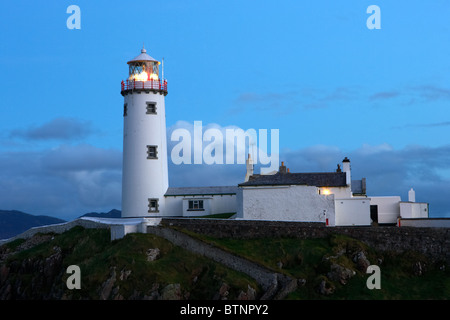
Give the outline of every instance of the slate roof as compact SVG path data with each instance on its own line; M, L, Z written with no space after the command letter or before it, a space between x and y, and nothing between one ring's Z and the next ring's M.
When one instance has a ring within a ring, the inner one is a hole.
M169 187L164 196L192 196L197 195L195 196L206 195L231 195L235 194L238 190L238 186L210 186L206 187Z
M302 185L322 187L346 187L346 173L342 172L307 173L281 173L279 172L272 175L254 175L250 177L249 181L239 184L239 186L257 186L280 185Z

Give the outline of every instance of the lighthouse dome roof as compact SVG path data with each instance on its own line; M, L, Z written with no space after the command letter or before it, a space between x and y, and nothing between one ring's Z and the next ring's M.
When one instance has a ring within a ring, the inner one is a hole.
M144 47L141 51L141 54L137 56L133 59L127 62L128 64L132 62L145 61L158 61L146 53L146 49Z

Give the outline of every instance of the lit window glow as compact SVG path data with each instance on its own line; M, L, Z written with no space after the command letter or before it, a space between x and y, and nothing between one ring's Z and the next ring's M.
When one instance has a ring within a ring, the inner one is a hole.
M158 75L153 73L150 74L150 77L146 71L142 71L142 72L138 74L134 74L130 75L129 80L142 81L158 80Z

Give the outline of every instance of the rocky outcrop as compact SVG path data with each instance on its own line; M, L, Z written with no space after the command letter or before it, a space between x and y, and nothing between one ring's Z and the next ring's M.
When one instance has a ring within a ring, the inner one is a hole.
M327 274L327 278L331 280L331 281L335 281L340 283L344 285L354 276L357 275L355 271L349 268L343 266L336 263L332 263L330 270Z
M392 257L380 254L362 242L347 237L337 236L328 238L330 246L325 249L327 253L322 257L323 252L314 263L314 274L306 273L305 279L299 279L286 275L292 266L305 263L305 257L294 251L288 260L281 254L275 257L273 269L267 267L226 250L217 247L211 243L199 240L179 231L164 227L148 228L155 235L141 236L128 235L129 242L111 242L107 239L100 250L101 262L106 261L104 270L92 280L82 280L82 290L67 290L65 280L67 278L65 261L74 261L72 254L79 243L94 242L92 248L98 247L98 239L92 236L93 232L103 232L106 236L106 230L83 232L84 239L78 241L77 230L63 241L59 240L65 235L37 234L23 242L0 247L0 300L13 299L54 299L151 300L180 300L201 298L227 300L283 299L300 287L307 286L303 292L314 292L314 298L318 297L317 293L326 296L339 295L338 290L349 283L357 274L366 276L367 267L372 264L382 265L384 261L392 263ZM418 253L402 257L402 264L413 276L421 276L434 269L435 265ZM183 251L183 257L189 257L196 262L184 265L181 258L172 261L180 261L181 267L176 272L187 272L182 280L178 277L161 277L168 265L163 263L165 258L170 256L170 250L179 252ZM256 287L233 281L237 275L223 277L224 271L217 272L213 271L219 266L211 260L248 275L257 281L247 281ZM140 285L144 269L147 274L147 268L161 268L146 281L145 285ZM17 256L13 254L38 246L46 250L33 249L31 254ZM208 258L204 259L196 255L192 256L177 247L178 246ZM134 261L135 259L144 265L139 276ZM122 253L132 250L131 258L124 259ZM106 259L104 247L108 249L112 258ZM72 239L70 246L64 245L68 238ZM92 255L83 255L84 259L92 260ZM445 263L441 263L440 270L445 271ZM162 240L160 236L167 239L172 243ZM202 260L202 264L197 264L196 260ZM120 250L115 251L114 246L118 246ZM120 244L125 244L126 251Z
M34 299L52 299L56 297L61 298L63 291L61 278L63 273L62 264L63 257L61 248L57 247L53 247L53 252L49 257L26 259L20 261L16 261L9 265L2 265L0 269L0 300L17 299L29 299L31 290ZM20 275L31 275L30 285L25 286L19 276L17 281L10 277L11 274Z

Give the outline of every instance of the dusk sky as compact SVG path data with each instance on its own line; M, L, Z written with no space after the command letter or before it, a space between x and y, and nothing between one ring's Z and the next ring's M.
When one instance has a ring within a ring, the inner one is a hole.
M121 208L121 174L122 166L123 98L120 93L120 83L128 74L127 62L139 54L144 43L148 54L160 61L164 58L164 77L169 81L166 99L166 120L168 135L178 128L192 129L194 121L202 121L204 128L279 129L280 158L292 172L334 171L345 156L351 160L353 179L367 178L367 196L400 196L406 201L409 188L416 189L416 200L429 203L431 217L450 216L450 25L450 3L446 0L417 1L347 0L288 1L212 0L118 1L84 0L56 1L17 0L2 3L0 14L0 92L1 96L0 119L0 210L14 209L37 215L49 215L69 220L91 211L103 212ZM169 159L169 186L236 185L244 180L246 165L174 165ZM365 11L371 4L380 7L381 29L369 29L366 23L371 14ZM80 29L68 29L66 21L72 15L66 11L71 4L81 8ZM169 142L169 154L175 142Z

